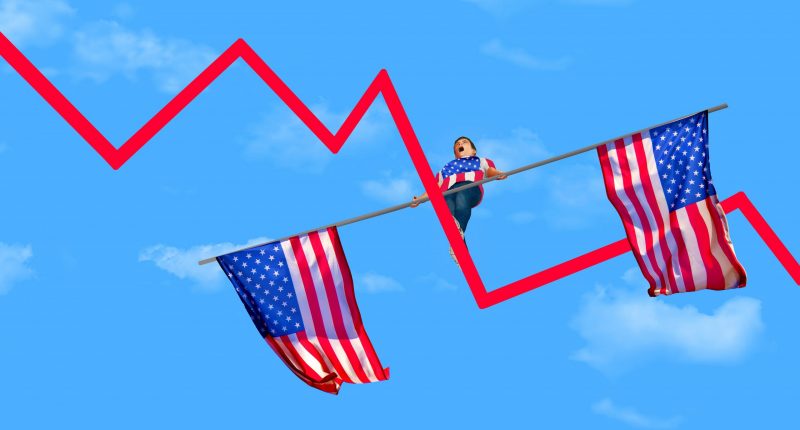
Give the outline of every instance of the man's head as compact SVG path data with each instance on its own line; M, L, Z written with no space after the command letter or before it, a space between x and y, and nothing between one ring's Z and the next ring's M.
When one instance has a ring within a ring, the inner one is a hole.
M454 145L454 152L455 158L462 158L476 155L476 148L473 142L468 137L462 136L455 140Z

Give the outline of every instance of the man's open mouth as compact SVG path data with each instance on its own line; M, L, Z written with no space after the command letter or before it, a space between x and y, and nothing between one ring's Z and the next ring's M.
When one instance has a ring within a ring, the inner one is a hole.
M465 148L463 146L458 148L458 152L464 152Z

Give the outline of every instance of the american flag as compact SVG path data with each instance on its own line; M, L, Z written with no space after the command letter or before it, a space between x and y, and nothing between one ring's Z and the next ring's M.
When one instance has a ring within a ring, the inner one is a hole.
M261 335L284 362L298 377L311 386L330 393L337 394L342 382L357 383L378 382L389 378L389 370L383 368L364 329L355 298L352 278L335 226L311 233L217 257L217 261L231 282Z
M701 113L602 145L597 148L603 173L607 195L621 217L639 266L650 285L649 292L651 296L708 289L717 290L745 287L746 275L733 250L724 213L720 207L710 172L708 145L708 112Z
M447 163L436 176L436 179L441 191L446 191L453 185L459 182L468 181L475 182L484 179L486 171L491 167L496 167L492 160L475 156L469 156L455 159ZM484 188L480 185L481 196Z

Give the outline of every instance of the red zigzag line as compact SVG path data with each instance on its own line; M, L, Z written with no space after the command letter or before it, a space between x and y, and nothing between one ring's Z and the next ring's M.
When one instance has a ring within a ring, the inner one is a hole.
M436 185L433 174L401 102L386 70L381 70L362 96L337 132L333 134L291 90L243 39L238 39L119 148L115 148L81 113L4 35L0 32L0 54L103 158L115 171L123 165L231 65L239 58L243 59L276 94L333 153L337 153L354 130L378 95L382 94L448 240L453 248L472 293L479 307L486 308L575 273L627 252L631 249L627 240L621 240L507 285L488 292L447 208L441 192ZM740 209L795 281L800 285L800 266L745 195L739 193L722 202L726 212Z

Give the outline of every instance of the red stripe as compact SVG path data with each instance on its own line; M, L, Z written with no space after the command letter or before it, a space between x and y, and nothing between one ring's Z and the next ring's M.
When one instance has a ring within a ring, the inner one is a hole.
M683 232L680 227L676 212L670 212L669 216L670 220L670 226L672 233L677 245L679 265L680 270L684 283L685 291L696 291L689 258L685 243L683 239Z
M294 237L289 240L301 277L307 301L311 314L312 323L323 352L333 366L340 378L345 379L350 379L332 347L328 338L321 312L309 266L302 248L299 237Z
M273 338L268 335L265 339L272 349L276 352L295 375L308 384L312 386L329 379L330 375L319 375L307 364L291 346L287 346L288 340L285 343L283 338ZM283 349L278 344L278 342L286 348L291 356L291 358L286 356ZM299 362L301 369L294 364Z
M650 165L644 150L644 144L641 133L636 133L631 138L633 141L633 150L636 155L636 159L639 166L639 180L642 185L642 192L647 203L647 207L652 215L658 229L658 246L661 250L661 258L664 259L664 267L657 264L653 265L654 270L658 270L658 275L661 282L661 294L667 293L667 290L671 291L676 289L675 276L672 272L672 260L668 258L670 253L667 250L666 236L664 228L664 221L661 216L661 209L656 198L652 183L650 180ZM652 238L654 228L651 227L650 236ZM655 253L655 243L653 243L653 252Z
M317 265L320 270L327 299L332 316L335 332L359 380L364 382L368 382L369 378L364 370L351 342L344 325L343 317L336 291L336 287L318 232L313 232L308 235L317 261Z
M645 212L636 195L632 181L632 174L626 152L626 146L621 138L615 144L616 151L620 166L621 176L623 183L623 189L628 199L632 204L642 226L645 248L644 253L654 271L657 271L656 275L659 277L659 285L663 287L666 283L663 277L663 272L658 270L659 267L656 261L653 251L652 229L646 216ZM654 290L657 286L655 279L652 279L650 290ZM637 249L640 254L643 250Z
M693 233L697 240L699 253L705 267L706 277L706 283L705 288L716 290L725 289L725 282L721 267L718 261L711 253L711 244L708 230L709 227L700 213L696 203L686 206L685 208Z
M616 209L623 223L626 233L627 240L634 251L633 253L640 268L643 274L651 286L649 291L653 296L655 282L647 269L640 252L636 241L634 227L632 219L626 207L617 194L614 183L614 174L608 154L610 150L608 148L609 144L598 146L597 150L601 166L608 199ZM620 138L616 143L624 141Z
M308 353L312 355L320 364L323 370L327 373L335 373L335 372L328 363L318 350L316 346L312 344L309 340L306 332L303 330L295 333L298 338L298 340Z
M643 191L648 204L655 219L658 229L658 241L666 268L661 268L662 272L666 271L669 283L668 284L669 288L663 286L660 292L662 294L668 294L678 290L676 281L674 276L671 251L667 242L662 210L655 195L655 189L652 183L647 158L644 149L644 144L641 139L641 134L638 133L633 135L634 147L640 166L644 165L644 169L640 168L640 172L646 172L640 175Z
M379 380L388 380L388 369L384 370L367 334L363 326L362 319L355 297L352 275L345 257L342 245L336 228L332 227L328 229L329 237L333 245L344 283L343 287L348 305L353 319L353 323L368 359L372 367L374 373Z
M724 253L739 275L738 287L740 288L746 286L747 277L744 269L736 257L730 244L727 240L728 233L727 229L723 223L721 217L723 216L718 211L711 197L705 199L705 201L716 231L717 240Z
M319 375L308 362L303 359L301 354L299 353L294 345L288 337L284 336L281 336L274 339L281 343L297 361L302 365L304 373L308 375L315 380L319 380L329 375Z

